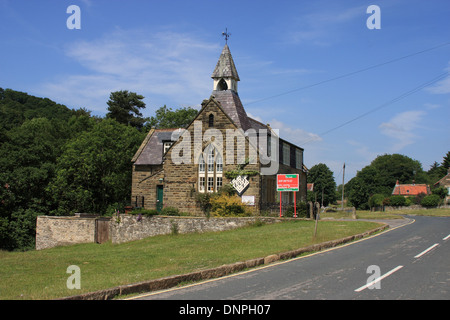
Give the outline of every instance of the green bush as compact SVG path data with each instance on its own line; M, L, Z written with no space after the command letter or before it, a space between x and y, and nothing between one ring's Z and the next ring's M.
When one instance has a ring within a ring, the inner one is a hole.
M406 200L405 205L408 206L415 204L415 197L413 196L408 196L410 197L406 197Z
M394 195L390 197L390 205L393 206L404 206L406 203L406 198L400 195Z
M383 200L386 198L384 194L375 194L370 197L369 198L368 202L370 207L381 207L383 204Z
M170 216L179 216L180 214L180 213L178 208L170 207L166 207L161 210L161 215Z
M425 196L422 200L421 205L428 208L431 207L436 207L438 206L441 199L440 199L439 195L435 194Z
M300 201L296 203L296 209L297 217L300 217L305 218L309 216L308 213L308 207L306 202L304 202ZM291 207L288 207L284 214L285 217L294 217L294 206L289 206Z
M131 211L131 214L136 215L142 214L140 215L144 216L152 216L157 215L159 214L157 210L153 209L148 210L150 209L138 208L140 209L133 209L135 210Z
M438 195L441 199L445 199L446 195L447 197L448 192L447 188L441 187L437 187L439 188L436 188L432 190L432 194Z

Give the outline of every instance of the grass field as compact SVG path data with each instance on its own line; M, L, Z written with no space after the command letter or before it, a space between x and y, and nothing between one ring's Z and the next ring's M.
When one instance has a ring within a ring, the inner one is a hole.
M296 249L313 244L360 233L379 227L378 223L363 221L319 221L317 237L313 239L314 221L299 220L290 222L258 226L257 225L224 232L185 234L159 236L122 244L84 244L48 249L39 251L15 252L0 251L0 299L50 299L79 294L162 277L192 272ZM81 289L68 290L65 283L70 275L66 271L70 265L77 265L81 271Z
M431 209L424 209L412 210L404 209L406 210L384 211L386 212L378 211L372 212L368 211L358 210L356 211L356 215L357 219L399 219L403 218L402 215L410 215L433 216L444 216L450 217L450 208L441 208L437 209L433 208ZM337 211L335 212L325 212L320 214L320 218L346 219L352 219L352 214L348 212Z

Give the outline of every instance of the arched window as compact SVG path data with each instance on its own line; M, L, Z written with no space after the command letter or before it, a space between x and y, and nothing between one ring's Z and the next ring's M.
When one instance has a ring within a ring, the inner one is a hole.
M214 125L214 115L212 114L210 114L208 119L208 123L209 127L213 127Z
M228 90L228 86L225 80L222 78L219 82L217 86L218 91L223 91Z
M199 164L199 192L205 192L205 162L202 154L200 155Z
M200 155L199 162L199 168L198 175L199 179L198 190L200 192L216 192L222 187L223 183L222 177L223 173L223 163L222 156L216 147L210 144L205 148L204 153Z

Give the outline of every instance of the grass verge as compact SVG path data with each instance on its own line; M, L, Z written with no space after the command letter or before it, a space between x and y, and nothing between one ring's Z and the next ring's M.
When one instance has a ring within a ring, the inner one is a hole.
M212 268L226 264L262 257L360 233L376 228L380 224L363 221L319 221L317 237L313 239L314 221L299 220L267 225L257 225L224 232L185 234L158 236L122 244L84 244L27 252L0 252L0 299L49 299L80 294L132 283ZM69 265L77 265L81 271L81 289L68 290L65 284L70 275L66 271Z
M357 210L356 215L357 219L378 219L376 220L385 219L403 219L402 215L410 215L433 216L450 217L450 208L433 208L431 209L425 209L409 210L409 209L389 211L375 211L373 212L365 210ZM352 219L352 213L344 211L331 211L319 214L321 218L346 219Z

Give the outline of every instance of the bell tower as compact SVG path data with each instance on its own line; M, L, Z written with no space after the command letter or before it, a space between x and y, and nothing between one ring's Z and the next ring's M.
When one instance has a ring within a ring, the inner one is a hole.
M222 91L231 90L237 93L238 89L237 82L240 81L230 50L227 44L225 44L212 76L211 76L214 81L213 91Z

